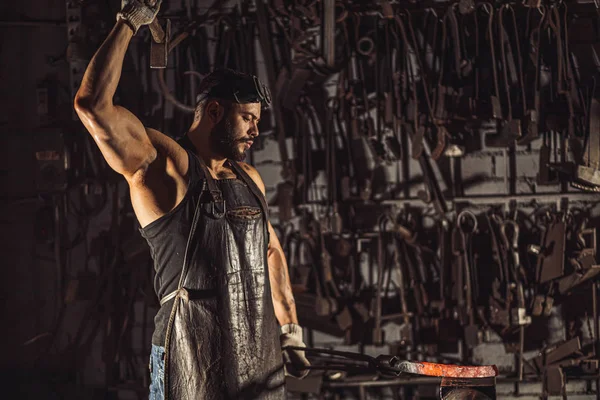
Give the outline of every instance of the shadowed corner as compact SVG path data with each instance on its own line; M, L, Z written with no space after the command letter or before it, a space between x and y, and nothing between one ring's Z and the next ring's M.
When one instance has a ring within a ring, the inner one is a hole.
M264 396L268 397L269 393L275 392L285 385L285 380L283 376L283 364L282 364L267 374L263 380L257 380L249 382L241 388L238 394L231 398L233 400L247 400L260 398ZM277 382L277 375L281 372L281 380Z

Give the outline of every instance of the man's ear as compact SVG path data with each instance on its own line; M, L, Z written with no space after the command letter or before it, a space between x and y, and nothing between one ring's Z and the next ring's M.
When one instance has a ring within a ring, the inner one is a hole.
M206 106L205 110L205 114L214 125L220 122L224 116L225 111L225 107L217 100L210 100Z

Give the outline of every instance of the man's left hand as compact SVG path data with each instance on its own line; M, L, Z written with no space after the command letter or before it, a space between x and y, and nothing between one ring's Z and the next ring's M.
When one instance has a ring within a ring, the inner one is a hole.
M289 346L294 347L306 347L303 341L302 327L294 323L290 324L287 324L281 327L280 341L283 353L285 373L286 376L291 376L300 379L304 378L309 372L310 363L306 357L304 351L286 348Z

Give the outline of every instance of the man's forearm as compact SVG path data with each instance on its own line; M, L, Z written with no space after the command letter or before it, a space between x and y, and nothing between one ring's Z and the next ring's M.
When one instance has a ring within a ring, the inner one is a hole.
M268 258L269 276L270 280L272 297L276 318L281 326L291 323L298 323L296 308L290 281L287 264L283 251L279 248L269 249Z
M121 74L125 54L133 34L132 29L120 19L115 26L92 59L86 71L79 90L77 94L77 100L79 104L84 103L84 106L91 107L106 105L111 104L118 85Z

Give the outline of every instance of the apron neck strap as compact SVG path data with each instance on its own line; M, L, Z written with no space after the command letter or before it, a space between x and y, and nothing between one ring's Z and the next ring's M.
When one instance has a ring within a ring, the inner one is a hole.
M222 193L216 184L215 180L212 176L205 163L197 154L193 154L197 159L202 170L204 174L209 191L212 197L214 202L218 202L223 201Z
M253 194L259 201L266 221L268 220L268 206L265 197L256 184L252 179L240 165L236 161L232 160L228 160L230 166L234 169L236 173L241 179L249 188Z
M219 189L215 181L202 158L197 155L197 150L195 146L187 134L178 141L181 146L185 149L190 150L196 159L197 159L205 177L207 185L214 202L219 202L223 200L221 191Z

